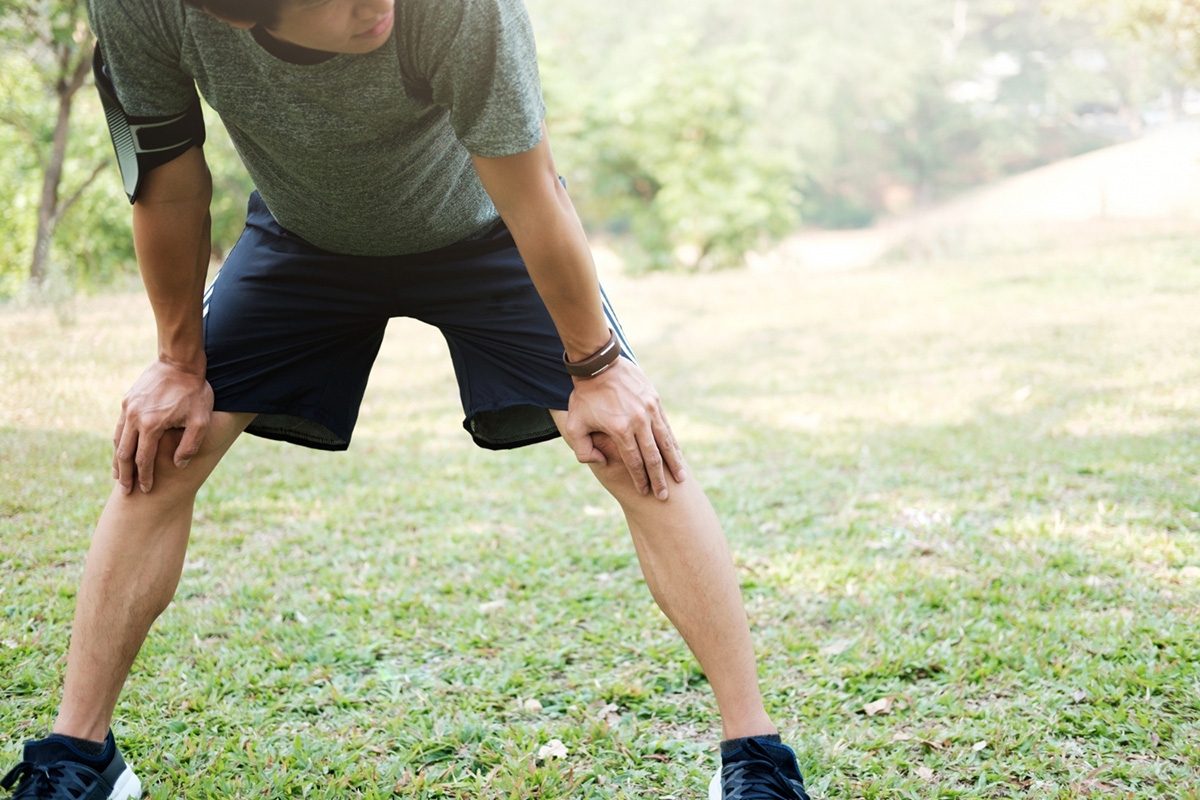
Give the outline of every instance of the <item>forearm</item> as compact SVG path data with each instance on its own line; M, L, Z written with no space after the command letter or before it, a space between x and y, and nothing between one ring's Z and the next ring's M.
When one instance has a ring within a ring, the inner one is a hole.
M582 226L566 193L554 179L555 201L544 215L534 219L518 221L513 234L532 280L548 310L563 341L568 357L572 360L580 360L600 349L608 339L609 331L593 259Z
M181 369L203 375L205 367L203 340L202 300L210 253L210 220L211 180L200 149L194 149L151 173L133 209L134 242L142 278L154 312L157 327L159 359Z
M528 152L497 158L474 157L477 173L512 234L532 280L552 318L570 360L579 361L597 352L608 342L610 334L594 264L580 221L558 178L544 126L542 142ZM617 457L623 462L635 486L641 494L651 491L663 501L669 497L664 465L678 483L684 481L685 467L655 390L643 373L627 361L621 360L592 379L577 379L561 429L581 462L602 465ZM595 433L603 433L613 442L608 455L596 445Z
M543 139L533 150L517 155L494 159L476 157L474 161L479 176L513 236L535 286L548 309L570 359L579 360L597 351L608 341L609 333L594 264L582 225L567 194L558 177L544 125Z

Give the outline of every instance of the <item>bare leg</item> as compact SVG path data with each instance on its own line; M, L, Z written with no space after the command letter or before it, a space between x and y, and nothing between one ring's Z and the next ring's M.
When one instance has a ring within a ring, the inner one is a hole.
M69 650L62 704L52 731L95 741L105 739L120 691L151 624L172 600L181 573L191 525L194 500L197 491L254 415L217 412L212 417L204 445L186 468L177 469L169 458L180 436L177 430L163 438L155 468L154 489L146 495L136 490L127 496L116 485L98 523L89 551L78 596Z
M606 467L593 466L594 473L623 508L645 579L656 602L678 630L704 670L716 697L726 739L777 733L777 729L766 714L760 693L755 655L737 578L723 531L702 489L694 478L671 486L668 501L660 501L651 494L640 494L614 452ZM561 429L566 412L553 411L554 419Z

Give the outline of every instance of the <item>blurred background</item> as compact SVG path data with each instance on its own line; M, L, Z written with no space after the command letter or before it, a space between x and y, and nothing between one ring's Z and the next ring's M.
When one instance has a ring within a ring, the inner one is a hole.
M559 165L602 257L602 266L632 273L663 269L700 271L745 266L830 268L860 265L895 252L964 252L1034 237L1105 234L1127 228L1200 226L1200 0L658 0L526 0L538 37L549 123ZM87 65L91 47L82 0L0 0L0 298L12 300L36 290L61 295L115 284L135 274L127 208ZM215 115L211 115L206 153L217 183L214 210L215 256L232 246L240 230L249 183Z

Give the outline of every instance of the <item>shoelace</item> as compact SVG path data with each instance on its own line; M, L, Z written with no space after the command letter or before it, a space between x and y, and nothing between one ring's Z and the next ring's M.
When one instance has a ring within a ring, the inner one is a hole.
M809 800L806 793L783 775L762 746L752 740L746 743L746 748L754 757L740 760L731 765L729 779L736 788L735 797L741 800L754 800L759 797L765 800Z
M20 789L22 796L33 798L47 796L52 786L51 766L40 766L24 760L11 769L0 783L1 788L10 789L18 780L22 781ZM32 779L26 782L26 778Z
M756 761L752 762L739 762L733 769L733 776L738 792L738 800L753 800L757 798L771 799L784 798L800 800L806 796L798 794L793 784L778 773L772 763Z
M20 780L21 782L11 800L35 800L54 797L56 788L60 790L69 789L75 790L71 796L81 796L89 787L76 770L62 764L35 764L26 760L17 764L0 782L0 788L9 789Z

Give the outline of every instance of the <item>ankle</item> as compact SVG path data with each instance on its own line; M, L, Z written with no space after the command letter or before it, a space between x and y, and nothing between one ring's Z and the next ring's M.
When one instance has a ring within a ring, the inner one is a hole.
M749 716L744 719L730 720L722 719L722 740L742 739L763 736L778 735L778 729L767 716L765 712Z
M99 743L105 742L110 731L109 724L105 722L81 723L60 713L59 717L51 728L51 733L71 739L81 740L86 742Z
M773 733L723 740L720 744L720 751L723 758L734 754L743 748L746 743L751 739L778 744L782 744L781 736L777 733Z
M116 754L116 746L110 731L101 741L82 739L60 733L53 733L42 739L26 743L25 753L27 760L37 763L54 763L64 761L69 761L83 764L98 772L103 772L112 762Z
M107 745L107 739L100 741L89 739L84 739L64 734L56 734L73 746L85 754L91 757L98 757L103 755Z

